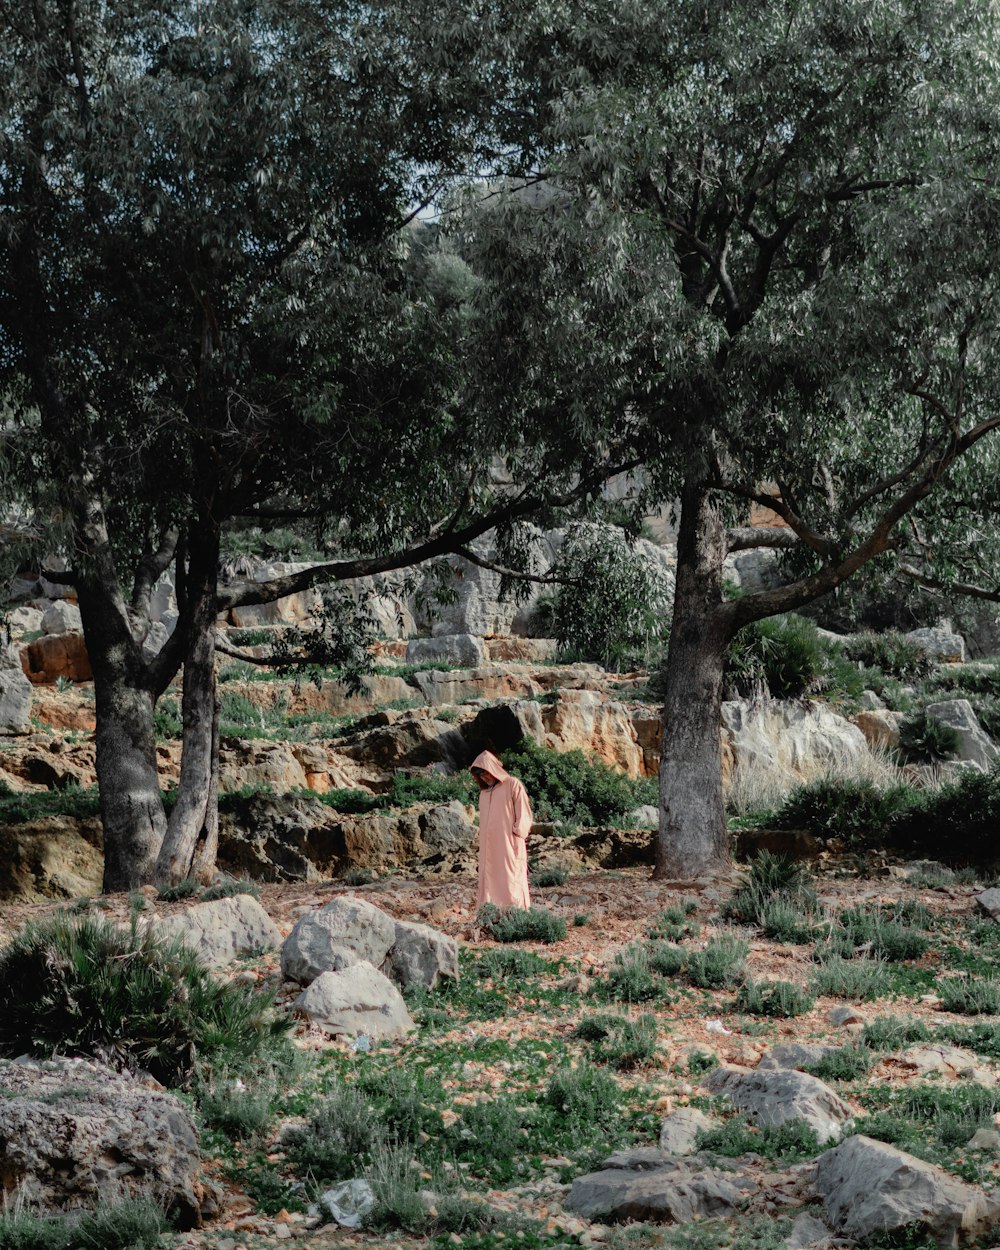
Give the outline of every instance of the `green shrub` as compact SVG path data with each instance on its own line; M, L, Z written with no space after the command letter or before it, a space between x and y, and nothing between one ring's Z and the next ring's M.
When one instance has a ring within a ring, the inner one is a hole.
M643 944L634 944L617 953L604 977L595 982L594 992L607 999L633 1003L649 1001L662 995L664 988L663 982L651 971L649 951Z
M841 933L835 932L833 936L842 938L849 949L864 947L868 953L891 962L917 959L925 953L930 943L930 939L912 926L886 917L894 915L907 916L905 909L886 913L879 909L854 908L846 910L840 917Z
M843 645L846 653L850 659L865 666L877 669L887 676L908 681L924 678L936 668L935 661L921 645L908 640L899 630L888 630L882 633L864 631L846 639Z
M719 1066L718 1056L699 1051L695 1051L688 1055L687 1064L687 1070L689 1075L699 1075L710 1071Z
M197 1090L198 1108L203 1122L232 1140L243 1141L258 1137L267 1132L274 1118L278 1091L274 1082L257 1078L248 1085L239 1078L229 1078L224 1074L211 1079Z
M573 927L584 927L589 921L589 913L575 913L573 917Z
M893 1051L907 1047L917 1042L930 1040L933 1035L922 1021L915 1019L904 1019L892 1016L878 1016L866 1023L861 1036L862 1044L875 1051Z
M135 918L128 930L91 915L73 918L58 914L27 924L0 953L0 1054L10 1056L26 1053L42 1058L58 1054L93 1057L121 1069L145 1069L167 1086L187 1084L196 1066L244 1071L272 1053L288 1053L285 1037L291 1022L273 1014L271 997L233 982L220 982L195 954L178 942L158 938L154 930L140 931Z
M503 910L486 903L479 911L477 919L489 937L498 942L534 941L550 944L564 939L567 931L566 921L545 909L537 907Z
M885 961L877 958L854 959L846 960L835 955L816 969L811 980L810 989L817 996L831 996L844 998L853 1001L862 1001L876 999L889 993L891 981Z
M793 1120L778 1126L751 1126L739 1116L733 1116L718 1127L699 1133L697 1140L697 1149L726 1158L737 1158L752 1152L770 1159L779 1159L788 1164L815 1157L823 1149L814 1130L803 1121Z
M317 1106L307 1124L290 1130L285 1138L285 1154L297 1173L319 1183L326 1184L353 1178L370 1162L374 1154L385 1145L385 1128L374 1106L358 1090L343 1085Z
M704 948L690 953L685 974L686 978L691 984L701 988L717 989L734 987L742 978L750 945L744 940L730 934L723 933L708 942Z
M260 891L258 884L245 880L231 880L218 883L205 889L200 896L200 901L211 901L243 895L248 895L259 901Z
M160 901L168 903L184 900L197 894L201 888L196 879L188 877L172 885L160 886L157 891L157 896Z
M663 942L651 944L648 949L649 966L661 976L670 977L678 976L683 970L688 960L688 952L682 947Z
M778 1018L793 1018L811 1009L814 1001L798 987L786 981L766 981L758 982L748 979L738 991L735 1006L737 1010L753 1015L760 1015Z
M772 822L775 828L803 830L823 839L839 837L850 843L866 842L874 835L883 838L887 829L919 799L919 792L904 783L880 789L868 780L821 779L793 789L774 815Z
M653 924L647 931L647 936L653 939L665 939L671 942L678 942L685 938L696 938L700 931L700 925L692 919L690 911L675 905L662 911Z
M339 877L339 881L348 888L355 888L371 884L375 879L375 874L371 868L359 866L353 866L344 870Z
M611 767L589 757L579 750L560 752L536 744L533 740L527 738L503 754L504 766L525 784L536 818L543 820L562 821L589 826L612 825L620 821L649 797L643 783L631 780Z
M552 1108L565 1121L598 1129L614 1127L621 1114L622 1095L618 1085L608 1073L591 1065L582 1063L575 1068L558 1068L540 1097L541 1105Z
M814 622L793 613L759 621L743 627L730 645L726 666L727 682L732 692L739 697L749 696L762 687L778 698L796 698L809 693L836 692L856 697L862 692L863 684L856 666L848 661L838 645L823 638Z
M100 812L99 794L96 787L84 789L77 785L68 785L65 789L30 792L14 792L5 785L0 785L0 828L18 824L32 822L52 816L62 816L77 820L83 820L98 816Z
M168 1222L161 1208L147 1198L128 1198L113 1204L104 1204L89 1212L60 1215L39 1215L27 1209L13 1206L0 1209L0 1250L154 1250L163 1234L168 1230Z
M925 712L920 712L904 720L899 727L899 751L907 761L928 763L955 758L959 747L958 732L951 726L930 716Z
M936 790L922 793L913 804L895 823L892 833L892 841L910 856L944 858L949 861L990 865L998 859L996 832L1000 824L1000 768L995 767L990 773L966 770Z
M966 1025L950 1025L941 1031L941 1035L955 1046L968 1048L977 1053L995 1060L1000 1058L1000 1025L982 1022Z
M531 875L530 882L532 886L539 888L557 887L565 884L569 878L569 871L560 865L538 869Z
M806 870L802 865L786 856L777 856L763 850L752 861L746 878L723 905L723 916L760 927L765 935L781 942L804 942L811 939L813 928L813 917L818 913L818 900Z
M489 949L478 953L472 970L477 977L504 980L513 979L518 981L550 971L553 966L534 953L517 949Z
M631 1070L649 1064L656 1054L657 1036L657 1024L655 1016L644 1015L636 1019L605 1017L616 1022L603 1037L597 1038L593 1053L595 1060L617 1070Z
M652 567L647 559L633 548L624 533L617 529L580 526L571 530L555 563L556 574L565 578L547 604L548 625L564 657L599 662L609 670L620 671L647 665L651 657L663 649L669 628L671 588L667 578Z
M993 1014L1000 1012L1000 983L992 978L969 978L943 977L937 983L937 992L942 1001L942 1010L966 1015Z
M825 1081L852 1081L868 1074L873 1066L874 1061L869 1049L864 1046L852 1045L838 1048L833 1052L813 1064L806 1066L805 1071Z

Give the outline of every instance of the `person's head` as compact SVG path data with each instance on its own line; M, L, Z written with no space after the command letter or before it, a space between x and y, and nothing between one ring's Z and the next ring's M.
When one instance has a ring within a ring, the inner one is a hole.
M473 766L470 771L481 789L491 788L495 784L497 779L481 767Z

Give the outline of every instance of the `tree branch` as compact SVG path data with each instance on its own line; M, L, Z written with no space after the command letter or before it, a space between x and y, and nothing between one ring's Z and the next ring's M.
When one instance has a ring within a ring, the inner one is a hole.
M791 528L779 527L738 527L727 530L727 552L731 553L761 548L794 548L801 545L802 539Z
M996 603L1000 603L1000 587L992 590L967 583L959 582L947 582L932 577L923 573L912 565L900 564L897 571L910 579L927 588L952 593Z

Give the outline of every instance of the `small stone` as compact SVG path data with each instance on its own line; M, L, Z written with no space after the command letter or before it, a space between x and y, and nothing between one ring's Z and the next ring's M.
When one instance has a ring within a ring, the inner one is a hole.
M827 1020L834 1025L843 1025L859 1023L864 1024L864 1015L854 1007L846 1004L832 1007L827 1011Z

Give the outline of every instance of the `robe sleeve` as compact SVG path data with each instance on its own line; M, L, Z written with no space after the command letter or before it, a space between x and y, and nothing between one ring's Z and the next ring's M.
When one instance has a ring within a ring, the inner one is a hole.
M518 838L527 839L533 823L533 815L527 793L522 783L518 782L514 789L513 800L513 813L514 817L513 832Z

